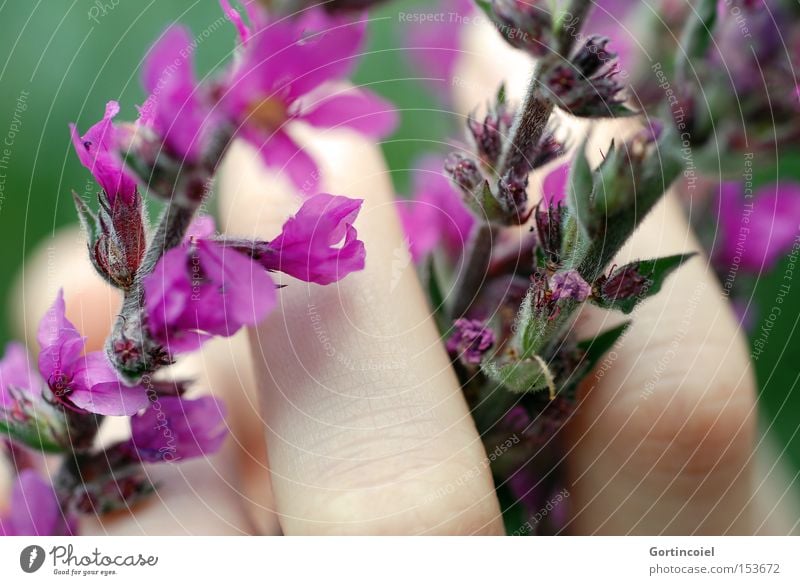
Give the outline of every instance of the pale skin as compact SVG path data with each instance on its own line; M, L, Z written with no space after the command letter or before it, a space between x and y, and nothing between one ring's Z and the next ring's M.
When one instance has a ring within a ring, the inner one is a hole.
M503 534L502 519L482 445L431 317L413 267L402 260L403 238L395 216L390 178L377 145L347 132L305 133L302 138L321 166L324 191L366 200L356 227L368 250L366 269L326 288L281 277L280 306L262 325L231 340L217 340L180 368L227 401L231 436L221 453L192 462L148 467L164 485L155 498L131 511L83 523L84 532L106 534ZM718 534L789 533L796 516L774 474L757 474L755 386L744 339L705 259L697 258L685 265L669 280L662 293L644 303L602 375L589 376L567 438L567 486L571 516L566 532L576 534ZM93 275L77 234L70 230L56 237L56 274L51 273L45 250L28 262L19 297L20 335L33 348L34 328L60 283L65 287L68 315L99 349L118 302L112 291ZM239 235L269 238L298 206L298 195L286 182L261 167L253 152L237 144L231 152L219 184L221 229ZM677 201L669 196L643 223L618 260L664 255L699 249ZM616 323L618 317L588 309L576 321L574 334L585 338Z

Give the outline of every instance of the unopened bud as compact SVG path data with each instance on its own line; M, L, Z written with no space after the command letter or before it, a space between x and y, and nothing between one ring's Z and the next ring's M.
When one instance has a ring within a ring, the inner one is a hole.
M517 48L523 49L534 56L541 57L549 52L553 43L553 20L547 3L541 0L492 0L492 9L500 32L508 43Z

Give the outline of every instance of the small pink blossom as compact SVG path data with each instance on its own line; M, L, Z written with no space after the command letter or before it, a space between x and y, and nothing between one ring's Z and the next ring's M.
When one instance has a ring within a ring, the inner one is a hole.
M221 401L210 396L190 400L177 397L163 396L147 410L131 418L131 438L127 446L144 462L173 462L212 454L220 448L227 435L227 428L225 424L225 408Z
M119 111L119 104L115 101L108 101L103 119L92 126L84 135L80 136L75 124L69 125L73 145L81 163L92 173L95 179L105 192L113 208L117 197L123 198L129 205L133 203L137 195L136 183L132 177L124 171L123 163L117 151L117 131L113 123L113 119Z
M145 308L149 333L172 354L195 350L214 335L230 337L244 326L257 324L263 320L276 304L275 286L267 273L249 258L238 252L207 240L194 239L168 251L157 264L153 272L144 279Z
M397 204L402 226L409 243L410 252L415 262L419 262L441 244L451 255L460 255L474 227L475 219L463 202L460 192L454 188L450 180L443 172L444 159L435 155L429 155L422 158L415 166L416 170L413 181L413 193L410 201L402 201Z
M340 280L349 274L364 269L366 253L364 243L357 239L358 233L353 224L364 201L340 196L318 194L304 202L297 214L286 221L280 234L268 244L266 253L259 260L266 269L284 272L301 280L321 284L329 284Z
M35 471L31 469L22 471L17 477L13 486L7 513L0 517L0 535L7 536L70 536L76 533L76 520L62 511L53 487L47 482Z
M126 387L120 381L116 373L102 352L83 353L86 340L66 318L63 291L59 291L57 298L40 322L37 334L40 350L38 361L39 369L55 401L67 408L77 411L116 416L130 415L147 406L148 400L143 387Z
M716 260L726 265L736 264L743 269L755 274L772 269L781 258L789 252L800 234L800 183L784 182L767 185L756 190L751 199L746 198L741 184L734 182L720 184L718 203L720 242L714 254Z

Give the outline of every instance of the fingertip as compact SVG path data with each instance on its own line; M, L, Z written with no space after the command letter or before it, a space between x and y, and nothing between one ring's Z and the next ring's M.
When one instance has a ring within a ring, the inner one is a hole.
M12 330L17 337L25 341L31 351L35 349L36 330L41 319L53 302L59 289L64 288L67 317L87 339L86 351L101 350L121 301L120 294L97 275L88 257L85 235L75 226L67 226L40 242L27 256L12 288L10 306Z

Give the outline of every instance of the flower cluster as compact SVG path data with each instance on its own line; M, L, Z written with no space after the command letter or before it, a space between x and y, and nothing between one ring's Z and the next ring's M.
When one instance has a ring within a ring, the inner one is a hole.
M731 45L731 4L703 1L695 12L677 18L669 8L670 22L685 23L684 47L672 47L674 55L658 55L663 63L675 63L674 86L651 72L661 85L657 92L643 91L636 108L644 106L653 117L641 121L628 98L618 52L622 51L627 73L637 71L630 40L621 35L614 17L635 13L629 2L554 2L495 0L478 3L508 44L537 58L528 92L522 103L510 104L502 88L481 115L473 113L466 120L466 139L442 163L451 185L439 187L438 174L419 164L428 180L411 205L401 204L401 217L413 253L429 286L443 337L487 445L501 444L512 435L521 438L512 455L493 465L497 481L508 489L528 513L539 509L560 486L556 469L559 431L575 409L578 383L624 332L628 323L586 340L572 338L571 319L586 304L631 315L636 306L659 292L669 275L694 256L694 252L609 266L640 221L682 173L688 178L704 167L704 155L718 146L705 129L734 124L739 114L705 119L694 96L725 84L715 81L726 69L713 66L721 45L744 61L735 82L760 86L749 67L763 67L768 85L788 66L764 37L756 39L754 51ZM763 188L745 197L739 183L723 185L717 207L721 233L714 252L715 263L755 271L767 269L796 245L796 189L789 183ZM632 117L640 131L603 149L600 163L589 163L588 139L571 146L564 130L564 115L590 119ZM747 92L718 95L705 93L714 104L744 97L746 110L765 116L764 100L751 104ZM763 6L757 2L737 7L761 24ZM703 81L700 87L688 76L687 52ZM738 130L721 136L728 145L735 142ZM787 137L799 127L795 122L782 129ZM470 221L460 220L466 206ZM781 109L792 100L777 100ZM530 185L542 185L538 194ZM460 196L463 207L453 203Z
M247 3L246 19L225 0L221 7L240 35L235 58L229 67L212 79L198 81L191 58L192 35L182 25L168 28L149 51L142 67L142 82L148 95L134 124L116 121L121 105L109 100L103 118L83 133L72 123L69 131L80 163L90 171L100 188L97 211L76 195L75 204L86 235L90 260L98 273L124 295L122 309L102 351L84 352L86 340L68 319L63 291L41 320L37 336L39 351L35 367L24 345L11 343L0 363L0 430L14 448L64 455L64 461L52 484L44 479L37 459L24 469L20 464L10 514L0 517L3 534L74 534L79 513L102 513L129 507L155 490L143 466L206 456L220 449L227 435L224 404L213 396L188 397L189 381L163 379L158 370L216 336L229 337L244 327L261 323L276 306L279 292L271 273L281 272L303 282L326 286L364 268L366 252L355 225L363 201L316 191L321 175L311 157L291 138L296 125L347 128L377 139L392 131L397 119L393 106L372 92L345 85L365 40L366 20L353 3L303 10L293 18L271 13L254 3ZM303 196L298 210L272 240L252 240L217 234L212 218L200 214L216 171L232 139L243 139L257 149L264 164L286 177ZM130 418L130 437L102 447L95 439L106 416ZM143 195L151 195L165 204L155 229L150 230Z
M62 292L43 317L38 332L39 354L35 362L21 344L10 343L0 364L0 432L18 462L11 509L0 516L2 534L73 534L79 515L125 509L154 490L144 466L211 455L226 439L225 407L216 397L191 395L189 380L166 380L161 369L215 337L228 337L267 318L285 287L330 285L365 267L366 251L356 228L362 201L319 192L320 169L295 138L300 127L343 128L379 140L398 124L393 107L375 93L346 83L363 49L367 20L361 10L380 0L335 0L319 6L305 0L247 3L243 12L223 0L220 7L239 35L233 61L213 76L199 78L192 61L192 34L182 26L169 27L146 54L141 79L148 96L133 123L118 122L120 105L109 100L103 118L83 133L70 125L75 152L100 187L97 209L74 196L93 267L124 299L103 352L85 352L86 340L69 320ZM509 452L492 463L499 490L507 490L528 518L562 492L560 433L576 409L579 384L625 332L629 321L586 340L574 336L573 319L587 306L629 314L658 291L693 252L615 265L613 260L639 224L681 175L687 182L710 169L730 175L728 152L765 154L800 134L797 112L800 92L794 81L800 38L791 24L798 8L782 1L770 13L764 3L700 0L692 10L669 8L671 0L660 3L683 46L659 42L647 64L652 89L635 82L636 109L627 95L621 63L635 71L631 39L620 38L613 16L636 17L628 1L477 0L477 4L509 44L535 58L527 94L518 104L507 100L503 86L485 107L472 111L450 153L419 156L410 199L396 204L410 251L430 292L435 319L479 431L488 445L510 443ZM720 234L709 251L718 271L763 273L798 248L799 186L785 180L756 188L722 180L718 172L710 205ZM201 213L226 150L233 139L245 141L300 194L298 208L272 240L250 239L217 233L212 218ZM452 79L462 31L456 22L409 27L409 57L435 81ZM632 136L597 148L572 119L630 118L639 129ZM129 417L130 434L107 445L96 440L105 416ZM36 452L63 456L59 474L48 482ZM562 508L543 525L526 524L536 532L557 531L565 516ZM151 230L144 197L153 196L164 208ZM439 0L440 8L465 16L473 10L461 0ZM744 44L737 15L745 14L753 37ZM778 26L785 44L770 33Z

